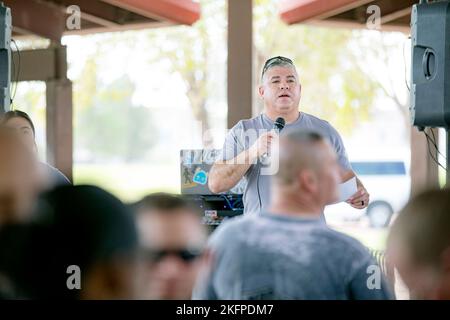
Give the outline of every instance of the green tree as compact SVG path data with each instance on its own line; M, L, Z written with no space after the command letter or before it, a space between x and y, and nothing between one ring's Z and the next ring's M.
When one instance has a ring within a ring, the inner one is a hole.
M122 160L128 162L145 160L149 151L156 141L156 131L151 120L151 112L149 108L133 105L131 98L134 91L134 85L128 77L124 76L107 85L102 84L97 77L97 64L95 60L96 54L88 58L80 77L75 83L74 101L75 105L75 142L78 150L88 150L92 157L98 160Z
M354 41L358 43L358 50L355 52L356 58L352 60L354 66L366 77L374 79L375 86L380 93L385 97L390 99L397 110L402 116L406 140L410 139L410 131L411 125L409 107L409 98L407 72L407 63L406 54L408 40L406 35L401 33L387 32L373 32L368 35L366 31L358 31L354 33ZM396 66L397 61L401 61L401 66Z
M180 75L185 84L186 90L186 94L189 100L193 114L196 120L201 122L203 132L210 130L210 121L208 116L207 105L208 99L217 94L216 87L225 85L214 83L213 75L216 68L215 63L217 62L213 52L214 43L226 41L226 19L224 1L210 0L201 0L202 15L201 19L192 26L183 26L175 28L161 29L157 32L149 33L149 43L153 44L157 43L161 45L159 49L158 54L150 58L150 63L165 61L169 62L169 71ZM212 137L205 137L203 144L205 148L210 147L213 143Z

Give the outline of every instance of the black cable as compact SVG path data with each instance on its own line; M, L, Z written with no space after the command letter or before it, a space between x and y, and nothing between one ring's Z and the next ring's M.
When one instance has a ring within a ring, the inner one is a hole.
M232 195L234 194L230 195L231 200L229 200L229 201L231 205L233 210L236 209L241 208L239 207L240 205L240 200L238 194L234 195Z
M433 130L431 128L430 130L432 134L433 138L432 142L438 153L440 155L445 159L443 160L446 160L446 156L445 156L440 152L436 142L436 138Z
M424 131L423 131L426 137L427 141L427 145L430 157L431 157L434 162L440 166L443 170L447 172L447 169L443 166L442 165L433 155L430 148L430 143L429 143L431 140L430 136L424 130Z
M407 67L406 62L405 49L405 45L407 40L411 38L409 36L408 39L403 42L403 50L404 66L404 76L405 84L409 92L410 92L410 87L408 83L407 76Z
M259 181L260 176L261 172L261 168L260 164L258 168L257 181L257 192L259 203L259 212L261 212L262 208L262 203L260 194Z
M427 147L429 155L432 159L433 160L439 165L440 165L440 164L432 153L430 147L430 142L431 138L430 137L426 132L425 130L423 131L426 138L427 143Z
M13 80L14 80L16 72L16 67L14 55L12 54L11 56L12 60L11 58L12 64L12 74ZM12 88L10 88L10 104L12 104L12 98L13 92ZM14 84L17 85L17 84L18 83Z
M432 153L430 147L430 140L432 143L431 137L427 134L425 130L424 129L424 133L426 137L427 141L427 147L429 154L433 161L443 168L445 171L445 167L444 169L443 167L440 163Z
M20 50L15 40L13 39L11 39L15 46L17 52L18 58L18 63L16 77L16 84L14 92L12 99L13 102L14 100L16 95L19 79L20 74L21 60Z
M226 202L230 208L231 211L232 209L233 211L234 207L231 203L226 194L221 194L221 196Z
M16 42L14 39L11 39L11 43L14 43L18 56L18 62L16 78L16 82L14 91L13 95L11 99L11 104L12 106L16 95L18 83L19 81L20 72L21 60L20 51Z
M436 138L433 130L430 128L433 138L433 139L427 134L426 133L424 129L424 132L427 137L428 149L429 147L429 141L431 142L438 153L440 155L444 158L446 162L446 157L440 152L436 142ZM434 161L437 161L437 157L435 157L436 160ZM441 167L443 167L442 164ZM445 167L444 170L446 170Z
M428 135L427 138L427 143L429 154L433 161L445 171L447 172L447 170L433 155L430 149L430 145L429 143L431 139L430 139Z

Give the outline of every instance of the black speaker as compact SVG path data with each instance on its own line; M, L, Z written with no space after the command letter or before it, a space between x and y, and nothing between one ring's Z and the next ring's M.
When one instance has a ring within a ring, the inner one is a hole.
M412 54L412 59L411 74L412 78L411 85L411 102L410 111L412 124L420 128L427 127L443 127L448 129L450 126L450 1L436 1L438 2L422 3L414 5L412 9L411 20Z

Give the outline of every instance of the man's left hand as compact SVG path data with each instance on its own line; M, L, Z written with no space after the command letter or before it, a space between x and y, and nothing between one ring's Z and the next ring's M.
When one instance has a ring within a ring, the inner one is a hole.
M350 204L353 207L357 209L362 209L367 207L369 203L369 194L362 184L359 184L358 187L357 192L349 198L346 202Z

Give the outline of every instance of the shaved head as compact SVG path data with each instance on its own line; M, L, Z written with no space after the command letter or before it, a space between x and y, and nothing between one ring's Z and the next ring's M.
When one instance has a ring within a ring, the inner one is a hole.
M321 166L321 162L320 160L323 155L323 149L328 143L321 135L315 132L307 131L299 131L295 130L284 135L280 139L280 158L279 169L275 177L276 182L283 185L289 185L295 182L295 177L300 171L305 169L317 171Z
M390 261L394 264L403 280L409 289L411 297L415 299L450 299L450 190L444 189L442 190L429 190L412 198L408 203L399 213L398 217L394 222L389 233L387 250Z
M279 168L272 181L272 195L278 202L285 203L304 203L321 211L324 206L337 200L338 196L338 190L337 186L340 180L340 169L335 152L327 140L320 134L314 131L296 130L288 130L282 134L280 138L279 151Z
M392 227L390 239L396 239L402 242L409 247L412 258L417 262L425 264L438 264L441 254L446 248L450 248L450 190L431 190L419 195L415 197L402 209Z

